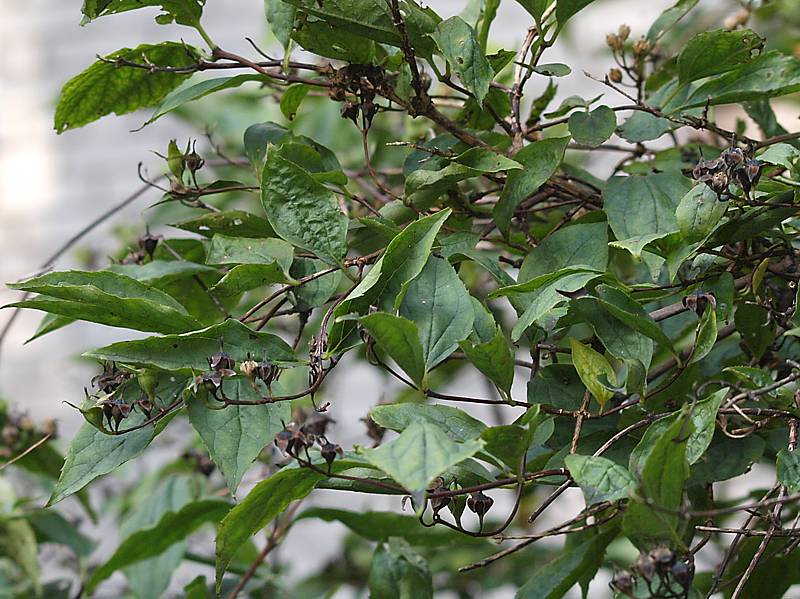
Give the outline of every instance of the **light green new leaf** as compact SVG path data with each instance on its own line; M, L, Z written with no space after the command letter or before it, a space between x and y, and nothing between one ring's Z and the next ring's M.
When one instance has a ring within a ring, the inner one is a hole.
M114 361L135 366L152 367L169 371L201 372L209 369L208 359L222 348L237 362L245 361L249 355L253 360L268 360L281 366L294 366L298 364L297 357L288 345L280 338L270 333L256 332L233 318L221 323L195 332L179 335L169 335L115 343L105 347L86 352L83 356L99 360Z
M218 499L205 499L188 503L179 510L166 512L155 526L135 532L124 541L109 560L93 572L88 588L89 592L118 569L157 556L176 542L184 539L204 524L218 522L231 511L231 503Z
M473 343L467 339L459 344L461 349L472 364L508 395L512 388L514 373L514 354L500 327L497 327L494 337L490 340L482 343Z
M147 68L119 67L113 61L120 60L166 67L184 67L196 63L199 55L196 50L184 44L175 42L164 42L156 45L144 44L133 49L124 48L95 63L86 70L66 83L61 92L55 114L55 128L58 133L85 125L111 113L123 115L144 107L156 104L188 77L191 73L159 72L150 72Z
M616 380L616 375L611 365L605 357L590 347L583 344L574 338L570 338L570 344L573 363L582 382L599 403L601 411L609 399L613 396L613 392L608 389L598 379L603 375L613 385Z
M512 218L514 212L521 202L533 194L555 173L563 158L570 137L550 138L534 142L525 147L515 154L514 159L523 165L523 170L510 172L494 210L494 216L500 230L504 233L508 232Z
M778 454L776 463L778 480L787 487L789 493L794 494L800 491L800 452L781 449Z
M112 326L152 332L171 333L190 331L202 326L173 297L157 289L148 286L130 277L107 271L92 272L67 271L50 273L8 285L11 289L41 294L34 298L15 303L10 306L32 308L58 315Z
M280 101L280 108L283 115L290 121L294 119L301 104L310 90L310 86L303 84L292 84L284 91Z
M333 193L315 179L307 171L279 155L277 148L270 146L262 176L262 202L269 221L277 234L294 245L315 253L318 257L334 264L340 263L346 253L347 217L343 214Z
M706 308L698 323L695 344L690 362L693 363L700 361L712 350L717 339L718 328L715 308L709 304Z
M740 64L751 61L754 53L762 49L765 41L750 29L733 30L719 29L699 33L689 40L683 48L677 58L677 69L679 81L683 84L717 74L723 73L735 68Z
M234 498L242 477L265 446L271 443L275 436L291 418L290 402L282 402L258 405L231 405L223 409L210 409L201 401L194 399L188 403L189 420L202 439L208 449L211 458L219 468L231 493ZM237 400L254 401L261 399L261 394L256 392L249 380L238 378L224 382L223 389L227 397Z
M373 338L380 348L390 356L406 373L418 387L422 386L426 370L425 355L420 339L418 328L412 321L400 316L377 312L360 318L360 322Z
M245 83L253 81L265 81L264 75L255 75L244 74L235 76L207 79L194 83L188 81L169 93L154 110L153 113L143 126L149 125L163 116L187 103L200 99L213 93L227 89L237 88Z
M687 442L694 429L693 424L684 416L673 421L663 433L653 440L652 446L643 462L639 487L630 500L623 521L623 530L628 538L641 549L658 544L666 544L672 547L679 547L681 543L679 527L681 523L680 516L675 512L681 507L684 484L689 475L689 470L686 453Z
M711 188L704 184L698 184L693 187L681 200L676 210L676 220L682 237L688 242L700 241L710 234L727 210L728 202L720 200Z
M377 405L370 410L370 417L379 425L390 430L402 432L415 420L423 420L430 423L445 432L449 437L458 442L463 442L478 438L487 426L458 408L437 404L402 403L402 404Z
M490 83L495 74L476 36L474 29L458 16L454 16L438 24L436 30L432 36L443 55L469 91L475 96L480 104L488 92Z
M450 467L470 457L479 451L484 445L483 441L473 440L457 443L450 439L439 427L422 420L418 420L411 423L397 438L374 449L362 449L363 457L370 463L392 477L398 483L411 493L423 492L432 481Z
M515 599L560 599L564 597L571 587L586 577L591 577L597 570L602 560L598 558L604 554L606 548L617 535L618 530L615 528L592 536L587 540L563 552L554 560L542 567L536 569L534 575L516 592Z
M445 359L458 347L458 343L468 337L473 328L474 314L469 293L451 264L445 259L431 256L419 276L409 283L399 311L400 315L415 323L419 332L419 337L422 347L426 370L430 370Z
M576 142L592 147L597 147L607 140L615 131L617 124L615 112L607 106L602 105L589 112L575 111L569 118L568 124L571 135Z
M587 456L575 454L571 454L565 457L565 463L573 479L582 489L587 507L604 501L614 501L627 498L636 485L636 481L627 469L609 459L598 456Z

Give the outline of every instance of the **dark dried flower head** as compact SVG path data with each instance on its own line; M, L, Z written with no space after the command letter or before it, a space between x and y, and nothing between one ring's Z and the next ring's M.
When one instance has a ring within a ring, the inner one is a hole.
M654 558L650 555L642 553L640 554L635 563L635 568L644 579L649 582L652 581L656 571L656 563Z
M483 527L483 522L485 514L490 510L494 502L492 498L480 491L472 493L467 500L467 507L474 513L478 515L481 530Z
M721 156L728 168L736 168L743 164L745 160L745 156L743 150L737 147L731 147L722 152Z
M236 364L235 360L228 354L222 351L220 351L209 358L208 362L211 369L215 371L228 370L232 370L235 368Z
M703 314L709 304L715 308L717 304L715 295L698 289L697 291L686 296L681 300L684 307L695 312L699 317Z
M653 559L659 572L664 573L668 572L675 562L675 553L667 547L657 547L650 552L650 555Z
M613 588L623 593L630 593L634 587L634 580L632 574L627 570L617 570L614 574L611 584L612 584Z
M320 448L320 452L322 456L330 466L336 458L338 456L343 457L344 453L341 447L337 444L330 443L325 437L321 437L322 442Z
M677 561L671 568L671 573L675 581L683 587L688 588L692 582L694 574L694 567L682 561Z
M720 194L727 190L729 183L729 178L727 172L715 172L711 178L710 187L718 194Z
M139 238L138 243L139 247L152 259L155 250L159 242L158 237L151 235L148 231L145 235Z

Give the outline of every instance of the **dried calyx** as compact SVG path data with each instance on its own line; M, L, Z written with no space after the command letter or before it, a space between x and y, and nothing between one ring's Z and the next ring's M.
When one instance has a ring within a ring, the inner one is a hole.
M712 189L720 198L731 196L729 186L733 184L743 189L747 198L749 193L757 184L760 178L762 167L761 163L740 147L732 147L723 151L719 157L711 160L700 159L692 171L692 177L696 180L704 183Z

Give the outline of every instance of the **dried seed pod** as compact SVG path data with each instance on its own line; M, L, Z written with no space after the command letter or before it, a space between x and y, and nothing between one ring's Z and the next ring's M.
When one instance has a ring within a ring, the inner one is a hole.
M264 382L269 389L278 372L278 367L268 360L264 360L258 363L255 373L256 378Z
M228 354L222 351L215 354L208 359L208 362L211 369L218 372L224 370L232 371L235 368L236 364L235 360Z
M631 28L625 24L621 24L618 30L618 35L623 41L627 40L631 32Z
M385 433L386 429L378 424L368 415L360 420L365 423L367 430L367 435L373 442L373 447L377 447L381 442Z
M611 584L614 589L626 594L632 592L634 587L634 579L631 573L627 570L617 570L614 574Z
M484 516L490 510L494 502L492 498L486 495L481 491L472 493L467 500L467 506L473 513L477 514L479 518L480 528L482 531Z
M447 496L442 497L431 497L430 500L431 506L433 510L434 515L438 515L439 512L447 506L448 506L451 501L451 497ZM435 493L439 493L448 491L448 488L442 484L436 487L433 491Z
M633 48L633 52L636 57L643 57L650 53L653 47L650 41L643 37L634 44Z
M143 236L138 239L138 244L141 249L152 259L155 250L159 242L159 238L150 234L149 231Z
M253 360L248 359L244 361L239 364L239 370L243 375L252 380L257 378L258 363Z
M610 48L615 52L622 50L624 44L624 40L617 34L611 33L606 36L606 45Z
M713 174L711 179L710 186L717 194L720 194L727 190L729 183L729 178L727 172L721 171Z
M734 169L742 165L745 161L745 156L743 150L737 147L731 147L722 152L721 156L728 168Z
M681 561L679 561L672 565L670 571L675 581L683 587L688 588L692 582L694 574L694 569L691 565Z
M746 161L736 173L737 179L739 184L745 191L749 192L752 188L756 186L760 178L762 165L759 161L752 159Z
M664 573L668 572L675 562L675 555L673 551L667 547L657 547L650 552L650 555L654 561L659 572Z
M650 555L642 553L637 559L634 566L641 576L648 582L652 581L656 571L656 560Z
M622 81L622 73L619 68L614 67L609 70L608 74L608 78L611 82L618 83Z
M337 455L341 458L343 457L344 453L341 447L337 444L330 443L324 436L319 439L324 440L320 447L320 452L322 456L326 461L329 467L330 467L334 460L336 459Z
M686 296L681 300L684 307L695 312L698 316L702 316L706 308L709 304L716 308L716 299L713 293L708 293L698 289L697 291Z
M342 118L349 119L357 124L357 120L359 111L359 105L351 101L347 101L343 103L340 113Z

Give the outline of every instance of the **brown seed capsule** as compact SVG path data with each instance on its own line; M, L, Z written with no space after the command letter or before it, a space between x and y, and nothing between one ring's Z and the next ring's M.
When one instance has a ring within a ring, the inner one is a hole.
M253 360L247 360L244 361L239 364L239 370L243 375L252 380L256 378L256 374L258 367L258 363Z
M481 530L482 530L484 517L486 513L490 510L494 502L492 498L486 495L481 491L472 493L467 500L467 507L474 513L478 515Z
M618 34L611 33L606 36L606 43L608 47L612 49L612 51L617 52L623 48L624 42Z
M325 442L321 444L320 451L321 455L326 461L329 466L331 465L338 455L340 458L343 457L344 453L341 447L337 444L330 443L324 436L320 438Z
M633 575L628 570L619 570L614 573L611 585L617 590L624 593L629 593L633 591L634 585Z
M656 571L656 563L653 557L647 554L640 554L635 563L635 568L644 579L649 582L652 581Z
M618 30L618 35L622 41L626 41L631 33L631 30L629 26L625 24L621 24Z
M642 37L634 44L633 49L634 55L637 57L642 57L648 55L652 49L652 45L646 38Z
M236 363L231 356L224 352L220 351L207 360L211 369L218 372L224 370L234 370Z
M684 307L695 312L698 316L702 316L706 309L707 305L711 304L716 309L716 299L714 294L699 290L686 296L681 300Z
M671 573L676 582L686 589L691 585L694 574L694 568L685 562L678 561L671 568Z
M720 157L724 160L725 164L730 168L735 168L743 164L745 160L745 156L743 150L737 147L732 147L723 151Z
M724 172L715 172L711 179L710 186L717 194L720 194L727 190L729 182L728 174Z
M611 82L618 83L622 81L622 73L619 69L615 67L610 69L608 73L608 78Z
M359 108L358 104L348 101L343 103L340 114L342 118L350 119L355 123L357 123Z
M666 547L657 547L650 552L650 555L653 559L659 572L664 573L668 572L675 562L675 555L673 551Z
M431 497L430 500L431 506L433 510L434 515L436 515L450 503L452 497L446 496L442 497ZM433 493L439 493L448 491L448 488L442 484L434 488Z
M145 235L139 238L138 243L140 248L152 259L155 250L158 244L159 240L158 238L152 235L148 231Z

